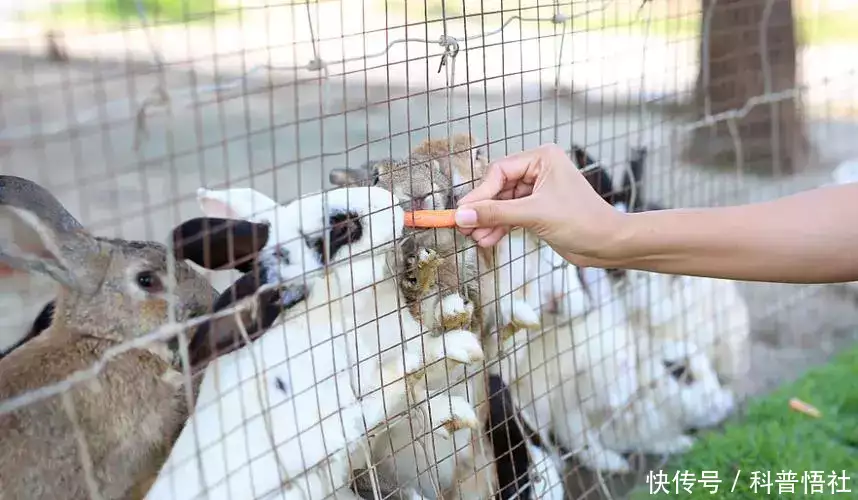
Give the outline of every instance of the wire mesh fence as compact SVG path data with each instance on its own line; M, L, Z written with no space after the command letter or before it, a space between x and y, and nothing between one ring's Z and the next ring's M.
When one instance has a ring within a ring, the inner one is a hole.
M516 228L490 251L450 228L416 229L405 223L408 211L451 208L478 183L492 160L546 143L559 144L599 193L618 210L633 211L757 201L831 182L831 167L855 154L854 47L847 21L858 13L848 2L764 0L640 1L337 1L67 0L2 10L4 81L0 82L0 351L0 489L4 498L552 498L616 498L652 481L652 473L693 446L697 430L719 426L749 398L764 392L854 341L855 295L851 285L816 287L757 284L573 266L533 234Z

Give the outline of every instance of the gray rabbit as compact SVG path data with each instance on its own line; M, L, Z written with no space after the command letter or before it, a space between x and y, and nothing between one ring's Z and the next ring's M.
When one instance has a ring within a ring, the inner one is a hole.
M22 208L18 193L3 192L6 204L0 204L0 264L17 270L46 276L57 284L54 319L47 329L0 360L0 401L7 404L31 391L63 381L76 372L93 367L111 349L167 324L171 307L177 321L183 321L208 311L217 294L208 281L181 259L184 249L177 248L173 269L169 269L167 247L159 243L94 237L81 228L71 216ZM105 500L126 498L155 475L188 414L175 341L161 340L119 353L108 360L95 378L78 383L61 395L49 396L0 412L0 488L4 499L48 498L85 499L98 495ZM219 261L209 261L211 268L233 267L240 254L228 259L227 246L257 253L264 239L245 240L251 222L242 222L209 243L220 250L206 253L222 257ZM33 207L33 199L51 202L38 189L26 203Z
M436 334L459 328L478 329L481 321L479 313L475 314L474 304L478 302L477 270L479 257L473 244L453 229L409 230L389 264L402 277L401 287L412 315L423 319L424 324ZM402 201L404 210L414 210L454 208L457 200L471 188L473 180L482 176L488 164L484 149L474 147L475 139L467 134L457 134L448 139L427 140L414 149L410 157L400 161L390 159L372 162L359 169L335 169L330 174L330 183L339 186L350 184L375 185L390 190Z

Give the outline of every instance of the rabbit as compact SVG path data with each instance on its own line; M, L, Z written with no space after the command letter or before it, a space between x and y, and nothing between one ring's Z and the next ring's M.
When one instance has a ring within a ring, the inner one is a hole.
M706 351L723 383L731 384L746 376L750 369L750 321L749 310L734 281L702 277L670 275L633 270L608 270L626 303L630 317L638 327L658 338L677 340L691 339ZM622 189L619 193L600 192L605 199L613 203L618 210L625 212L637 212L664 209L661 205L648 202L641 187L636 188L632 199L632 186L643 178L647 152L645 148L637 148L632 151L629 171L623 176ZM602 169L598 169L607 180L610 186L610 176Z
M203 212L213 215L231 215L246 216L256 211L251 207L268 206L276 206L276 202L253 190L235 189L216 191L202 189L198 195ZM397 298L398 289L390 279L376 285L376 302L365 309L366 319L357 321L358 325L367 324L361 327L360 331L375 338L378 334L373 324L369 324L377 314L383 323L397 319L393 314L401 301ZM406 425L399 425L384 436L374 440L373 451L380 461L392 455L395 449L413 445L414 438ZM427 467L413 463L413 452L402 451L396 454L396 471L392 472L382 464L381 469L382 474L393 475L399 473L406 478L398 482L403 485L413 479L413 472ZM458 468L453 460L447 460L439 473L437 483L448 486L456 484ZM391 323L384 330L398 333L382 341L380 348L384 353L400 342L399 325ZM405 320L402 329L405 339L419 336L420 326ZM448 393L455 397L467 397L469 384L456 384ZM425 447L440 450L447 449L454 444L453 440L436 440L434 436L429 437L435 443ZM455 442L467 442L471 434L469 429L461 429L455 433ZM446 370L452 381L460 378L460 370L453 365L448 365ZM485 458L472 453L459 456L465 463L472 458L474 462L479 462ZM468 485L476 483L477 486L487 482L483 474L474 481L467 481ZM468 348L473 352L479 348L478 339L469 333L475 345ZM428 486L432 481L427 477L423 482L428 484L423 492L428 495L434 494ZM465 330L447 332L445 336L461 336ZM384 449L384 443L402 443L402 446ZM358 355L360 359L367 359L378 354L368 353ZM437 452L441 456L450 456L454 450L450 449L449 453ZM410 319L410 315L403 315L402 320ZM447 386L447 379L443 376L443 385ZM402 465L411 456L412 462ZM218 209L219 204L228 205ZM432 386L440 384L437 380ZM430 423L431 428L437 427ZM366 299L373 300L372 296Z
M0 263L20 271L41 273L57 282L54 317L49 327L36 338L20 346L0 361L0 401L21 397L26 393L61 381L101 360L107 350L146 334L168 323L170 312L180 322L206 312L217 294L208 281L178 257L170 270L167 247L159 243L94 237L81 228L59 225L56 219L45 220L36 211L11 205L0 205ZM177 340L160 340L124 351L107 360L96 378L78 383L63 396L50 396L0 414L0 489L7 498L91 498L93 486L104 499L124 499L135 485L154 474L187 414L185 390L177 356ZM63 409L70 402L74 415ZM219 262L219 266L229 267L229 262Z
M621 290L633 321L655 338L666 340L692 340L705 351L712 361L715 370L722 382L728 385L735 383L746 376L750 370L750 321L748 307L733 281L720 279L662 274L631 270L625 273L626 277L617 285Z
M565 490L561 475L563 468L562 461L551 451L546 448L539 433L535 431L522 419L515 420L516 415L521 416L514 406L508 385L504 382L501 374L488 374L489 400L490 410L487 418L486 427L490 437L498 478L498 495L500 500L541 498L563 500L565 496Z
M552 328L519 332L506 341L500 356L502 371L517 407L521 410L522 418L541 431L550 430L559 445L575 454L584 466L594 469L625 473L631 468L624 458L601 444L597 427L590 423L589 412L597 410L619 411L628 405L640 391L641 383L638 374L636 332L626 316L621 303L617 301L604 270L596 268L583 268L577 291L570 291L570 295L585 295L576 299L586 305L586 313L565 319ZM590 296L585 294L584 288L591 290ZM543 440L548 440L548 434L543 434Z
M378 474L376 486L373 486L373 481L372 477L367 469L352 470L353 480L352 478L351 489L359 498L366 500L374 500L377 498L388 500L425 500L425 498L412 488L403 488L390 478L384 475ZM376 490L379 494L376 498Z
M404 296L414 316L421 318L428 329L441 333L452 329L473 327L474 307L472 302L476 295L477 253L472 244L468 249L467 240L454 229L414 230L410 231L389 264L404 278L401 285ZM451 137L452 155L446 140L427 140L414 149L411 156L403 161L383 160L369 164L360 169L334 169L330 174L330 183L339 186L362 183L382 187L391 191L403 202L405 210L437 209L454 208L457 188L462 193L474 175L481 176L486 165L484 150L474 147L475 140L468 134L458 134Z
M497 245L499 252L477 249L454 229L414 230L415 242L401 251L400 266L397 270L404 274L403 291L413 311L421 310L424 322L429 326L439 324L442 332L447 327L459 326L474 318L473 297L479 296L476 321L487 331L496 328L509 334L521 328L539 327L539 320L534 310L534 304L528 304L522 294L529 279L522 277L517 278L515 287L507 282L511 271L505 267L516 258L510 254L509 245L518 247L525 233L519 230L508 236ZM488 163L484 148L472 148L476 140L467 134L458 134L451 137L454 153L449 161L443 161L450 154L446 140L426 141L416 148L411 157L403 161L384 160L368 164L361 169L336 169L330 173L331 184L360 183L385 187L406 201L405 210L455 208L457 199L467 193L472 183L485 173ZM498 303L497 314L483 315L485 308ZM536 268L534 257L528 255L528 270ZM437 275L439 292L434 294L432 278ZM464 151L473 151L473 158L466 157ZM484 269L477 282L477 269ZM514 269L520 269L522 264L513 264ZM499 265L505 268L494 273ZM498 300L509 295L509 300Z
M732 392L722 387L708 357L693 342L653 340L650 346L644 347L640 369L641 378L646 380L642 393L626 410L605 418L601 433L602 443L611 450L622 452L640 452L652 454L673 454L686 452L694 445L694 439L686 434L686 430L711 427L720 423L732 413L735 407L735 398Z
M320 480L309 484L305 493L341 489L348 481L348 462L360 468L361 455L355 454L357 445L364 440L362 418L366 418L374 426L384 418L382 392L388 405L404 402L405 388L402 383L387 385L383 391L378 391L380 370L388 384L399 379L408 371L410 380L425 376L428 384L430 372L421 368L436 360L446 359L455 363L469 363L481 359L482 354L477 337L464 330L447 332L444 336L421 339L419 324L405 312L399 319L393 315L397 306L398 287L384 276L385 254L402 231L403 215L401 208L395 205L392 216L389 205L400 202L381 188L343 189L304 198L285 207L252 190L235 189L216 191L201 188L197 199L208 216L230 215L272 221L278 234L257 260L264 262L271 259L263 255L309 255L301 260L330 268L323 277L317 277L307 307L313 303L326 304L331 300L327 293L346 299L335 307L316 307L301 316L287 317L281 327L263 335L253 344L254 348L271 337L274 347L258 347L260 355L277 356L283 349L282 335L271 335L275 331L297 329L325 339L333 335L339 343L346 341L336 332L349 333L357 326L357 353L348 352L351 341L335 350L342 358L349 353L361 361L357 368L366 387L356 388L358 395L340 388L338 400L325 400L328 406L350 408L345 432L325 433L325 441L314 446L302 446L304 460L299 456L291 457L290 471L302 473L301 462L311 466L326 458L325 450L340 450L329 463L333 468L322 481L317 467L311 467L309 476ZM433 429L442 435L447 432L442 423L454 432L477 425L476 417L469 403L462 399L435 396L428 399ZM269 489L278 485L277 467L270 463L261 470L254 464L253 486L260 484L259 474L263 474ZM276 281L278 272L294 278L303 271L300 261L284 267L282 263L271 267L271 278ZM334 224L326 238L305 236L326 223ZM300 348L302 335L292 334L288 346L290 351ZM333 366L305 367L320 376L333 370ZM165 478L158 491L150 492L150 498L161 498L168 486ZM181 499L199 489L198 481L191 481ZM329 386L339 380L344 384L349 382L347 372L326 382ZM400 344L403 336L407 341L404 352L390 352L390 348ZM185 455L194 455L189 438L181 445ZM269 213L255 211L259 200L269 205ZM387 360L378 365L378 352L385 352ZM426 343L426 359L422 354L420 339ZM325 218L320 210L327 204L329 217ZM206 385L205 378L199 395L202 402ZM334 487L325 489L323 481L333 481ZM284 493L300 490L300 483ZM211 466L218 466L217 456L213 456ZM367 222L359 219L373 211ZM338 317L349 323L337 326ZM248 481L246 471L240 480ZM326 358L332 357L330 346ZM400 366L404 354L406 365ZM359 210L347 210L356 205ZM335 333L330 332L333 321Z
M3 298L0 303L0 359L13 350L40 333L49 326L53 312L53 299L56 295L57 286L55 281L42 274L16 270L8 266L0 265L0 294ZM0 205L7 205L30 210L58 231L68 231L80 229L83 227L48 190L31 180L11 175L0 175Z
M422 317L424 325L431 330L442 332L454 328L482 329L481 308L473 308L473 302L484 297L483 303L493 300L495 287L494 274L487 273L479 283L486 292L477 294L477 268L481 257L473 245L466 245L467 240L452 228L425 231L412 231L393 257L391 266L404 276L400 286L414 316ZM360 183L386 187L406 201L404 207L410 210L429 208L452 208L457 197L463 195L474 175L482 176L487 163L484 150L472 148L475 140L466 134L452 136L453 149L462 151L450 156L447 140L426 141L413 151L410 159L400 162L380 161L360 169L337 169L331 173L330 182L336 185ZM397 471L406 471L399 475L401 481L411 481L410 471L429 468L424 462L424 450L408 449L414 438L402 432L380 442L383 449L376 449L377 454L391 456L395 459ZM437 443L425 452L448 458L438 469L442 484L461 482L443 480L456 474L452 458L454 454L467 464L472 458L474 462L489 461L480 450L488 448L486 442L457 450L448 448L449 443ZM528 305L516 307L516 302L501 301L501 311L508 320L502 323L512 330L539 324L533 314L516 324L516 311L532 311ZM467 397L469 393L485 393L484 382L477 376L471 384L456 384L450 392ZM430 478L421 479L421 489L425 495L431 495ZM476 487L482 484L489 485L492 481L476 479ZM480 493L472 491L468 496L490 494L484 490ZM470 469L472 478L474 468L466 465L463 470ZM502 291L510 292L509 286L501 286ZM466 154L474 150L473 159ZM404 449L402 453L392 453L397 449ZM503 269L498 275L504 278ZM397 262L406 264L398 267Z

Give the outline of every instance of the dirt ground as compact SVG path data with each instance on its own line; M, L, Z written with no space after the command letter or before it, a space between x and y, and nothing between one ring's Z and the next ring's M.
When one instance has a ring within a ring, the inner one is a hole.
M142 135L134 109L128 109L124 118L105 123L99 117L115 115L96 107L87 124L34 141L6 132L74 116L98 103L120 98L130 92L144 97L159 77L142 65L131 78L127 62L75 60L63 65L48 64L42 56L9 52L0 54L2 108L0 112L0 172L29 177L47 186L96 234L163 240L172 226L184 218L198 216L194 195L197 187L252 186L282 202L302 193L327 188L327 172L332 168L361 163L382 156L404 156L410 142L447 135L447 107L453 112L452 131L470 131L489 144L492 157L549 141L584 144L617 172L632 145L646 144L651 152L647 185L653 199L675 206L703 206L765 199L825 183L836 161L858 154L858 123L817 117L808 125L819 155L815 166L793 177L776 180L747 177L740 183L735 172L715 171L678 162L682 138L672 135L676 122L655 110L628 111L585 100L580 95L555 97L547 88L510 82L504 93L471 87L469 92L454 93L449 106L444 92L436 91L406 99L406 89L371 86L353 78L328 84L248 80L247 87L261 91L232 94L219 103L152 108ZM757 396L794 377L858 339L858 288L850 285L814 286L742 284L753 315L753 371L742 391ZM589 480L582 488L601 498L598 488ZM612 481L618 493L630 478ZM233 278L221 275L214 278L220 287ZM187 75L166 74L165 79L179 81ZM572 486L580 472L570 472Z

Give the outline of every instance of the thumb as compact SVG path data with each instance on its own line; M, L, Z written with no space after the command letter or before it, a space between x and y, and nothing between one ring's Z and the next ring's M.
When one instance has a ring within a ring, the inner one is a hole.
M518 226L527 227L532 223L533 219L527 197L510 200L487 200L464 204L456 210L455 218L457 226L464 228L481 228L501 226Z

